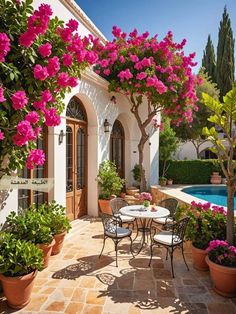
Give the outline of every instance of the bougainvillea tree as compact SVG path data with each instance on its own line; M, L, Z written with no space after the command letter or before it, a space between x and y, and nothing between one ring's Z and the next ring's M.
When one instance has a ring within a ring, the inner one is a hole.
M192 73L192 68L195 64L193 60L195 53L185 56L183 50L186 40L179 44L174 42L172 33L168 32L167 36L163 39L159 41L157 36L149 37L149 32L139 35L136 29L127 36L123 31L114 25L113 30L114 40L103 46L96 42L96 50L99 55L99 61L96 71L109 81L109 90L115 92L123 93L128 97L131 111L135 116L141 135L138 146L139 156L139 164L141 171L141 190L145 190L146 186L145 171L143 165L143 151L145 143L148 142L150 125L158 126L156 115L161 111L172 119L172 123L180 124L184 120L192 122L192 110L196 108L195 103L196 99L195 90L196 78ZM146 103L147 108L145 116L141 115L141 111Z
M43 126L56 126L60 124L60 114L63 109L63 101L64 95L77 85L81 70L97 61L97 54L91 50L92 36L82 38L77 34L78 22L71 19L66 25L56 17L51 19L52 11L50 6L42 3L35 12L31 6L32 0L10 0L0 0L0 171L1 175L23 167L25 163L29 169L44 163L45 157L44 152L36 148L36 142L41 133Z

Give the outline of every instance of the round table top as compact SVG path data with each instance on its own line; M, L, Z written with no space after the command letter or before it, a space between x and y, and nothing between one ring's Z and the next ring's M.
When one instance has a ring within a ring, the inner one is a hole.
M151 205L147 208L146 208L142 205L130 205L128 206L123 207L120 209L120 213L123 215L129 216L137 218L147 218L151 219L158 218L163 218L168 217L170 213L169 210L163 207L157 206L155 206L156 211L151 211L152 207L152 205Z

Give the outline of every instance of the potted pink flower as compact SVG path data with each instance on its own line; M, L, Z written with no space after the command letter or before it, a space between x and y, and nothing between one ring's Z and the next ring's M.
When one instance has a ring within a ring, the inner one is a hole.
M208 255L206 259L207 264L209 265L211 278L214 284L214 288L216 292L224 296L229 297L236 297L236 246L230 245L225 241L221 240L214 240L209 243L209 245L207 249Z
M143 206L145 207L149 207L150 203L152 200L152 195L148 192L142 192L139 197L140 201L143 201Z

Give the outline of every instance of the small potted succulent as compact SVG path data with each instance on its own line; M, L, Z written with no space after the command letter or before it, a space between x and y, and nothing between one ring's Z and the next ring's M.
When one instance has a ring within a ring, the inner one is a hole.
M217 238L224 240L226 237L226 213L223 207L217 206L213 206L209 203L200 203L192 202L190 206L180 206L177 208L176 219L178 219L181 217L186 216L190 217L190 219L186 231L186 239L192 241L192 248L193 266L198 270L205 271L209 269L208 265L205 260L207 254L206 250L208 246L210 241Z
M106 213L111 214L112 212L110 207L109 204L110 199L119 195L125 183L125 180L119 177L116 166L114 163L108 160L106 160L101 163L99 167L99 171L96 179L100 188L99 200L98 200L100 211Z
M11 212L6 219L7 224L7 228L15 237L19 239L23 239L31 242L38 246L43 252L44 256L44 268L48 266L49 260L54 242L52 231L48 224L48 222L45 216L36 210L34 206L32 206L22 214L17 216L15 212Z
M33 287L34 281L38 271L43 269L43 252L32 243L27 241L15 238L12 234L5 232L0 232L0 278L2 282L3 290L5 296L6 296L8 305L15 309L19 309L25 306L30 302L30 298Z
M206 259L207 264L209 265L211 277L214 284L214 288L216 292L224 296L229 297L236 297L236 246L230 246L226 241L218 240L214 240L209 243L207 250L208 255Z
M51 201L53 202L42 204L38 209L38 211L45 216L45 220L46 219L51 230L52 234L54 237L55 242L52 248L52 255L56 255L56 254L60 253L61 250L63 245L64 239L66 235L71 228L71 226L68 217L66 216L66 212L65 207L64 207L55 202L57 201Z

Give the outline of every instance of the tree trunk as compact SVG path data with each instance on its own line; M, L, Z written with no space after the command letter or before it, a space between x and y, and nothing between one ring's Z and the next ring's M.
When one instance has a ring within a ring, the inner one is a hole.
M235 185L229 182L227 185L227 190L228 194L227 199L227 242L231 245L235 244L234 243L234 201Z
M144 138L142 136L138 145L139 157L139 164L141 176L140 186L140 190L141 192L146 191L147 187L147 183L145 175L145 170L143 166L143 161L144 153L143 155L144 146L147 140Z
M200 159L200 148L197 144L196 149L197 159Z

